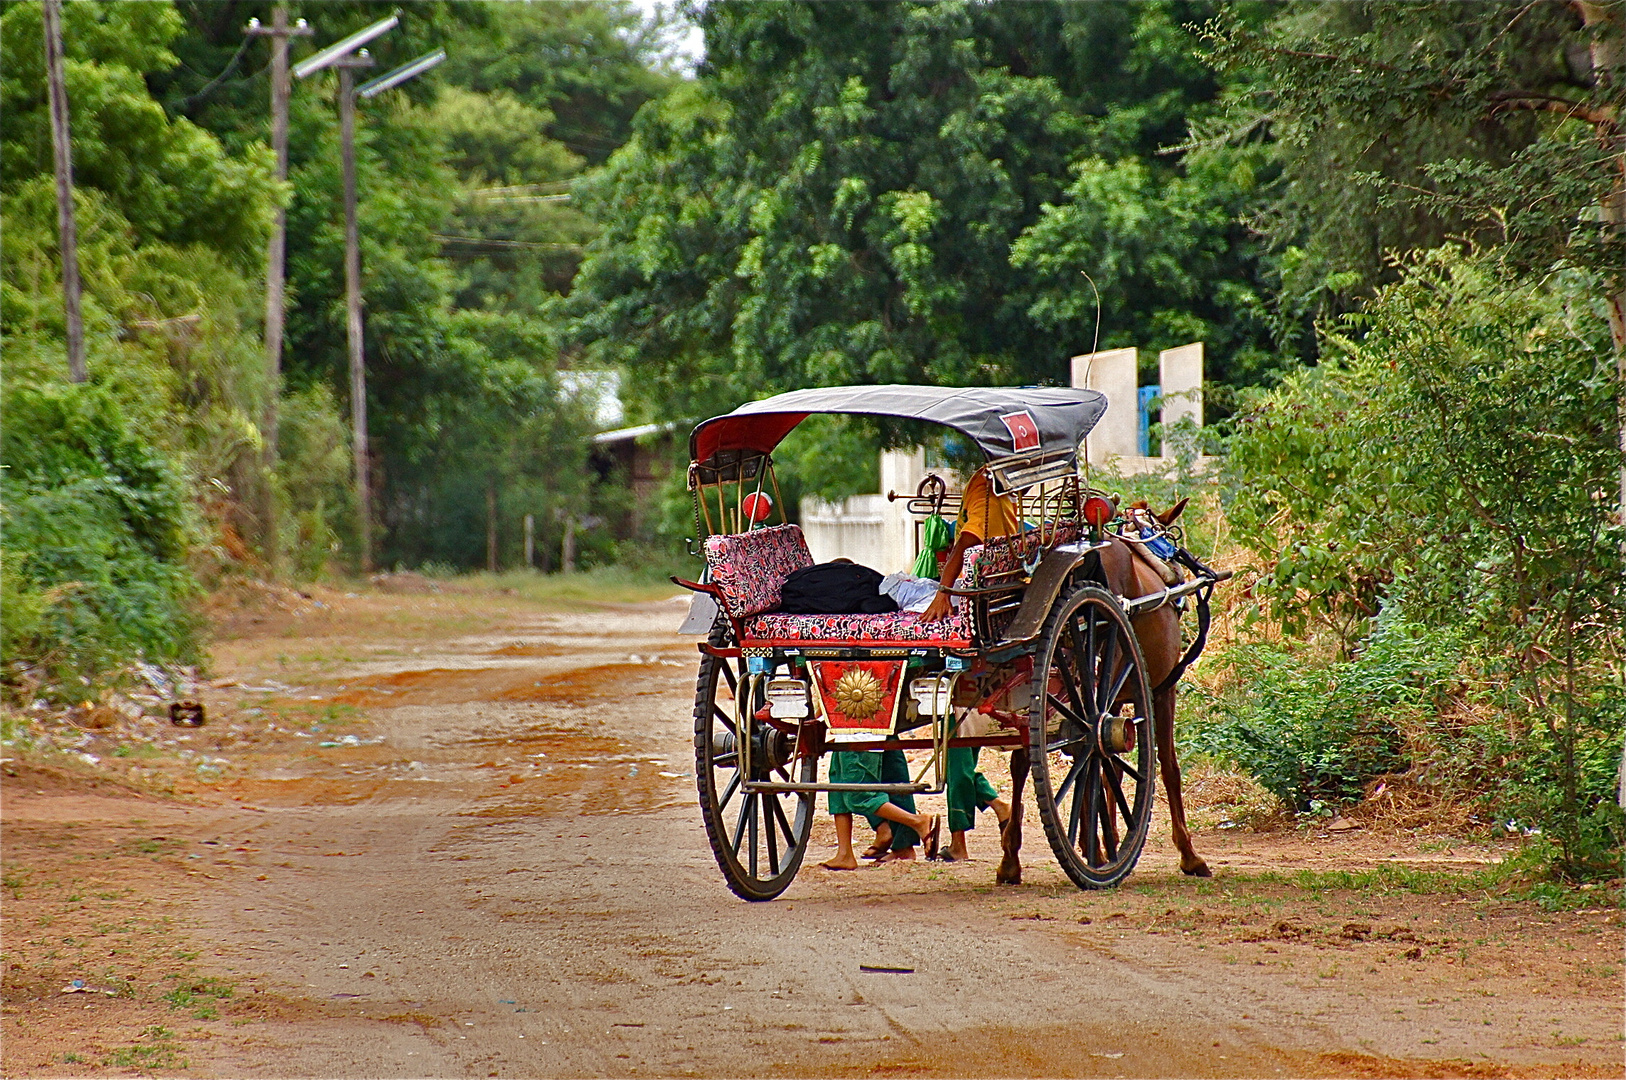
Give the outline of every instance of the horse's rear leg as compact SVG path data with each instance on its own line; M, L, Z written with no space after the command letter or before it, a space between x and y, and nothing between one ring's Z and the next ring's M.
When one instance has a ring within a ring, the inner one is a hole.
M1174 843L1180 853L1182 873L1193 876L1210 877L1211 872L1206 863L1194 850L1187 826L1183 803L1181 773L1176 754L1174 731L1176 687L1171 687L1154 696L1153 704L1155 737L1161 773L1168 802Z
M1021 867L1019 855L1022 844L1023 793L1029 769L1028 750L1024 747L1013 750L1010 757L1010 769L1012 780L1011 812L1002 831L1001 838L1003 855L996 874L996 884L1016 885L1021 883Z

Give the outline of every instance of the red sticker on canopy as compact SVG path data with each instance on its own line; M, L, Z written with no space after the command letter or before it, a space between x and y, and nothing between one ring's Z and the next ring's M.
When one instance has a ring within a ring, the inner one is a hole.
M1021 411L999 417L1011 434L1013 442L1013 451L1036 450L1040 445L1040 437L1037 424L1030 412Z

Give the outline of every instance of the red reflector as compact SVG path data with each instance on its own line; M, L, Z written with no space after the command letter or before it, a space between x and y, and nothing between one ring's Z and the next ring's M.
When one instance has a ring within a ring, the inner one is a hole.
M1083 516L1090 525L1097 528L1102 528L1113 519L1117 511L1111 502L1101 496L1092 496L1086 500L1083 509Z
M743 512L750 521L759 523L767 519L772 512L773 502L772 497L764 493L752 493L744 498L741 505Z

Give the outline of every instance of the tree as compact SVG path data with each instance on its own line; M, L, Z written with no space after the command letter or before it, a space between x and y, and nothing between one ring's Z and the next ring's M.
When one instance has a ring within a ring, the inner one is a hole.
M1626 387L1626 151L1619 112L1626 89L1626 8L1619 3L1498 1L1484 4L1343 2L1292 5L1264 24L1245 22L1231 8L1207 27L1211 60L1228 81L1227 110L1200 130L1196 148L1266 137L1282 172L1257 223L1283 256L1282 304L1288 311L1348 310L1352 300L1393 275L1385 253L1434 247L1452 235L1502 247L1505 259L1538 272L1559 259L1596 272Z
M1198 4L1044 5L793 3L707 6L700 15L708 52L698 80L638 114L631 143L576 192L604 229L591 245L569 305L586 359L627 367L648 416L698 415L771 390L814 384L905 381L977 384L1065 380L1069 355L1089 349L1096 325L1093 299L1078 269L1103 269L1104 340L1168 346L1213 331L1242 353L1264 338L1253 309L1250 251L1227 206L1238 184L1212 194L1157 150L1186 136L1188 115L1217 91L1209 73L1190 59L1182 24L1211 12ZM1165 270L1184 261L1232 279L1238 289L1215 294ZM1089 232L1093 244L1074 244L1072 212L1115 214L1113 225ZM1094 200L1127 198L1133 205L1105 212ZM1174 230L1162 219L1171 209L1184 217Z

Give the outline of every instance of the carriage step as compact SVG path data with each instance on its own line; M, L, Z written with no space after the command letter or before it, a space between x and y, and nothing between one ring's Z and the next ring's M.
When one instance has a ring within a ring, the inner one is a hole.
M876 792L890 795L937 794L943 790L925 782L886 784L836 783L807 783L756 781L749 781L741 786L748 792L809 793L836 792Z

